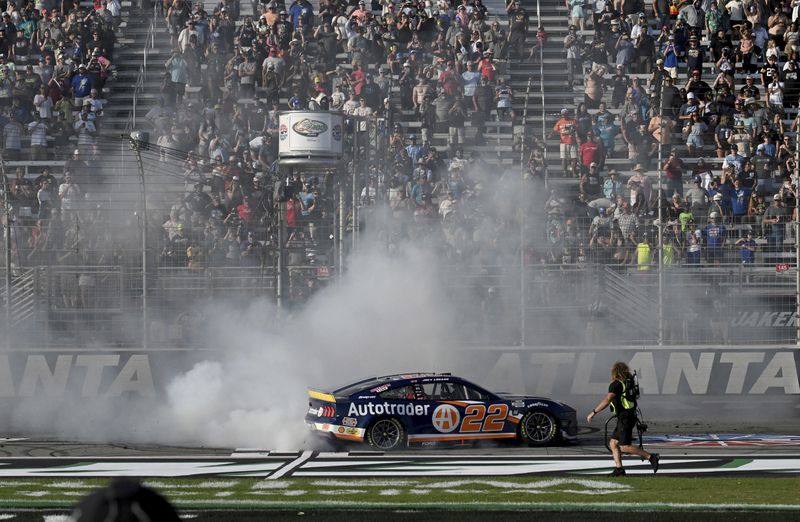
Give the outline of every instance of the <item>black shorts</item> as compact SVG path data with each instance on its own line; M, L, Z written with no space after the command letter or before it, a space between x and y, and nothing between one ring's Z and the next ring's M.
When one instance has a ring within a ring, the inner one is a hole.
M633 430L636 425L636 416L631 414L622 414L617 417L617 424L612 434L611 438L617 440L621 446L624 446L632 444L633 436Z

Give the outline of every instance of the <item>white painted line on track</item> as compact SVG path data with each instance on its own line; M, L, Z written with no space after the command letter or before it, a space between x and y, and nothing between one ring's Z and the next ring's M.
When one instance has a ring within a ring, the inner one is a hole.
M304 451L299 457L295 459L291 462L280 468L266 478L269 480L274 480L282 477L291 472L295 469L299 467L313 456L313 451Z

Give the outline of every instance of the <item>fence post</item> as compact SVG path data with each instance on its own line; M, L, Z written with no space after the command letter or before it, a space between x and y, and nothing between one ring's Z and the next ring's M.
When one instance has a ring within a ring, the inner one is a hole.
M147 279L148 265L147 251L148 239L148 219L147 202L146 179L141 154L141 149L143 142L138 138L143 137L137 132L133 132L130 136L131 149L135 152L140 182L140 186L142 205L141 232L141 252L142 274L141 278L142 290L142 346L146 351L149 347L149 329L148 306L148 283Z
M6 336L5 334L7 348L11 349L11 333L12 281L11 263L12 261L11 249L12 243L11 239L12 211L10 203L8 188L8 182L5 171L5 162L0 157L0 175L3 181L3 199L5 224L4 228L5 250L5 271L6 301L5 306Z

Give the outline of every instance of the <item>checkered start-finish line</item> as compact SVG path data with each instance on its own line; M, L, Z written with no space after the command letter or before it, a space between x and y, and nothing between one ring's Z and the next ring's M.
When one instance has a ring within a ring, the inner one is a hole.
M58 458L8 458L0 460L0 477L113 477L124 476L147 477L257 477L274 480L290 477L425 477L466 476L605 475L613 468L610 456L555 456L429 455L388 454L373 452L329 453L312 451L283 453L251 449L239 449L229 457L206 457ZM753 475L800 476L800 454L763 456L723 455L662 456L658 475ZM628 475L653 474L649 463L627 458L625 462Z

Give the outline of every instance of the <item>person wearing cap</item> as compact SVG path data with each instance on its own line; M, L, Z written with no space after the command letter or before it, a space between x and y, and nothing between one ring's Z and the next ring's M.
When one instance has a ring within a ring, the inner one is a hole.
M362 0L358 2L358 5L353 8L348 16L348 19L356 19L359 23L363 23L366 17L368 10L365 1Z
M686 103L682 105L679 111L678 120L684 125L690 121L693 114L700 114L702 109L694 92L688 92L686 96Z
M701 71L696 69L692 71L690 76L684 87L687 93L693 93L698 100L706 100L706 96L712 92L712 90L708 83L701 79Z
M793 58L788 60L786 64L781 78L784 88L784 106L796 108L800 99L800 69L799 71L796 63L797 55L795 54Z
M586 201L591 201L598 197L602 194L602 184L599 166L596 162L592 162L589 166L589 168L581 172L579 180L579 191Z
M747 229L744 237L739 238L734 244L739 247L741 263L744 266L753 265L755 262L755 253L757 249L757 244L754 238L753 229Z
M664 70L664 61L661 57L655 60L655 66L652 71L648 80L648 88L653 94L655 98L660 98L663 86L667 77L671 77L668 71Z
M768 54L767 61L759 70L762 85L765 89L772 83L775 78L780 79L781 73L782 72L778 62L776 54Z
M724 260L724 248L727 238L728 232L726 227L721 222L721 216L716 210L709 213L709 222L702 231L702 235L706 246L706 258L707 262L717 265Z
M567 68L567 86L571 89L576 82L576 73L581 74L581 69L583 46L583 40L582 36L578 35L575 26L571 25L566 36L565 36L563 45L566 52Z
M740 225L745 223L746 221L752 189L744 184L740 178L734 178L732 187L729 185L728 193L730 198L730 205L732 220L735 225Z
M515 57L522 60L527 54L525 48L525 42L529 27L529 16L526 10L518 1L515 0L507 5L507 11L509 18L509 31L508 35L509 47L509 57Z
M602 140L601 142L591 129L587 134L587 139L578 147L578 153L580 160L582 172L587 172L592 163L596 163L600 166L602 166L605 160L605 150Z
M688 128L687 142L688 152L690 156L703 156L704 142L703 137L708 130L708 126L701 118L699 113L696 112L691 115L691 119L685 124Z
M726 155L723 161L722 168L724 169L729 168L733 169L733 174L735 175L742 171L744 161L744 157L739 154L739 150L737 144L731 144L729 151L729 154Z
M682 16L688 26L695 31L702 29L703 13L700 0L690 0L683 3L679 10L679 16Z
M773 196L771 205L765 211L762 221L762 225L769 225L769 232L767 236L767 252L774 254L782 252L785 234L785 228L789 215L786 208L784 207L781 195L778 193Z
M626 184L620 179L619 173L615 169L611 169L608 173L607 177L603 180L602 188L603 196L612 201L616 201L617 196L624 196Z
M635 55L637 51L630 39L628 34L623 32L615 42L616 58L616 64L617 70L624 73L624 72L628 71L629 66L633 64Z
M744 157L751 157L751 146L752 132L745 127L744 122L744 117L735 123L733 132L729 140L730 143L736 146L738 153ZM747 118L749 122L752 119Z
M314 18L314 9L311 3L306 0L294 0L289 9L289 14L291 18L291 22L294 30L297 30L301 28L309 29L313 26Z
M76 107L81 107L85 98L89 96L92 88L94 87L91 77L87 73L86 65L81 63L78 67L78 71L71 79L70 84L74 99L74 103Z
M679 61L678 58L678 50L676 46L674 34L670 34L667 39L667 43L663 51L663 64L664 68L673 79L677 79L677 70Z
M666 191L667 195L677 194L683 197L683 184L684 164L682 159L678 157L675 151L672 151L662 167L666 180Z
M746 100L751 98L754 100L760 99L760 92L759 88L755 84L755 78L752 74L748 74L746 77L744 86L739 89L738 98L742 100Z
M560 142L560 154L562 169L565 174L572 173L573 176L577 175L577 149L576 120L570 116L568 108L561 109L561 117L555 124L552 131L554 135L558 135Z

